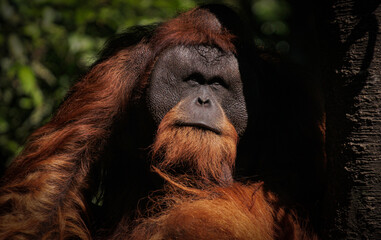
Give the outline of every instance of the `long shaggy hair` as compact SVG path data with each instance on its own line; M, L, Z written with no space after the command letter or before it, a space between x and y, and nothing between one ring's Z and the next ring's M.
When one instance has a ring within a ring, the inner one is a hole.
M82 193L87 187L87 177L92 163L96 160L99 149L103 147L108 136L113 122L118 113L122 111L126 104L136 81L128 82L124 79L137 79L141 76L139 71L128 71L129 68L142 68L133 56L146 54L148 48L142 44L119 52L112 57L93 67L87 75L71 89L69 95L50 122L31 135L23 151L12 163L2 181L0 192L0 239L64 239L72 237L83 239L90 239L91 235L85 222L86 205Z
M223 187L215 185L209 185L205 187L191 188L159 172L171 185L166 189L167 195L155 201L154 207L150 216L136 221L136 225L129 229L127 223L122 223L113 237L114 240L130 239L139 240L157 240L161 239L172 240L176 239L191 240L199 239L244 240L272 240L276 239L283 240L317 240L316 236L305 229L305 223L299 221L293 212L289 212L280 206L277 197L264 189L263 183L243 184L235 182L229 186Z
M154 163L160 170L169 171L178 168L187 169L194 173L192 176L206 180L210 179L220 183L225 183L232 180L231 175L235 162L238 137L234 127L224 115L222 121L217 124L221 130L219 134L206 130L200 129L190 126L179 126L178 124L184 118L179 106L181 106L181 102L165 115L158 128L157 136L152 148ZM188 170L187 174L191 173Z

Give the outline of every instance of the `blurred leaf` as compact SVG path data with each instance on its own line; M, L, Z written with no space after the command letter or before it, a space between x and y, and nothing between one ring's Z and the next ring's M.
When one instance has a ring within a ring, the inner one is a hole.
M94 46L95 43L94 42L93 38L92 38L88 36L76 33L72 34L71 34L68 39L69 45L69 49L71 53L77 53L81 51L87 51L91 50Z
M42 12L42 22L41 26L46 29L47 29L52 26L54 21L56 17L56 13L55 10L50 7L45 7Z
M44 80L45 80L45 82L51 86L53 86L56 81L56 77L51 73L51 71L39 62L35 61L34 60L31 64L31 66L36 75L40 78Z
M94 21L96 17L96 16L95 12L91 9L87 8L80 8L76 10L75 16L76 24L81 25L85 24L88 22Z
M286 18L290 13L290 8L287 2L283 0L259 0L254 2L253 7L253 11L260 20L265 21L272 21Z
M6 20L13 22L15 15L13 7L9 4L10 3L6 1L2 1L1 0L0 5L1 16Z
M22 109L32 109L33 105L33 103L32 99L24 97L25 98L21 98L19 101L19 104Z
M41 31L41 30L37 24L33 23L29 24L27 24L24 28L23 33L24 31L25 35L30 37L34 39L38 39L40 37Z
M8 39L8 43L11 55L17 60L21 62L25 62L26 61L26 57L24 54L24 48L21 42L19 37L15 34L11 34Z
M35 90L36 80L33 71L27 66L20 66L18 72L18 77L20 81L21 85L21 87L26 94L30 94Z
M20 86L24 93L31 96L34 104L36 107L41 106L43 101L43 97L41 92L37 85L35 76L31 68L27 66L21 66L18 71L18 77L20 81ZM24 102L24 107L28 106Z
M3 118L0 118L0 133L6 133L4 132L8 131L9 127L9 125L7 121Z

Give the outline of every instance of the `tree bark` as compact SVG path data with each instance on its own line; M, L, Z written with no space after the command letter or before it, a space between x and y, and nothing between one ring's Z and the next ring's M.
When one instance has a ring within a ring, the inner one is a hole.
M381 75L381 2L377 0L373 1L351 0L337 0L317 3L321 6L317 16L320 27L320 40L322 48L322 70L323 74L326 104L326 130L327 170L327 191L323 201L322 232L322 239L381 239Z

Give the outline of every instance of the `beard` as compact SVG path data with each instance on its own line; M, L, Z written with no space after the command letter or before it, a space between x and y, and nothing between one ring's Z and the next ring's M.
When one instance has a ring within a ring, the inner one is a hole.
M208 181L213 181L219 183L232 182L232 172L235 162L238 137L237 133L234 127L224 115L222 119L218 125L221 131L218 133L202 128L190 126L183 126L179 123L183 117L179 108L175 107L165 115L158 128L156 139L152 147L152 154L154 162L154 166L163 171L169 173L188 175Z

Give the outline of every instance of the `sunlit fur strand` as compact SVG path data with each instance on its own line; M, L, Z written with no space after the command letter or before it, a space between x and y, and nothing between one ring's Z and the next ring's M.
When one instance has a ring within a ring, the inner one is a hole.
M160 25L157 30L151 42L155 45L152 46L156 54L166 48L178 45L208 45L217 47L226 52L236 53L236 49L234 43L236 36L220 25L217 21L214 15L205 9L196 8L187 12L183 13L178 17L170 20Z
M156 213L148 217L140 219L132 231L128 233L127 228L122 227L117 231L112 239L149 240L160 240L164 239L168 240L177 239L189 240L198 239L212 239L261 240L317 240L316 236L307 231L302 229L302 225L292 212L288 212L280 206L275 195L265 190L262 183L241 184L237 182L227 187L213 186L205 186L202 190L190 191L188 188L180 189L176 186L167 188L167 195L161 199L157 199L155 203Z

